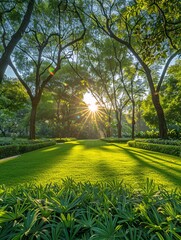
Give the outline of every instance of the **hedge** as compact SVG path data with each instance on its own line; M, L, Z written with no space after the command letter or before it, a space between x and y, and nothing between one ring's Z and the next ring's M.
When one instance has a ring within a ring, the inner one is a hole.
M153 151L159 152L172 155L177 156L181 156L181 146L170 145L158 144L157 144L145 142L136 141L136 140L134 141L129 141L128 144L130 147L134 147L143 149Z
M131 140L130 139L130 138L103 138L100 140L110 143L126 143Z
M36 143L30 144L22 144L14 145L0 146L0 159L7 157L9 157L25 153L26 152L32 151L38 149L54 145L57 143L54 141L45 141L47 142L43 142L35 144Z
M153 139L136 139L137 142L145 142L157 144L168 145L172 145L181 146L181 140L165 139L151 138Z
M78 139L74 138L57 138L54 140L58 143L63 143L71 141L75 141Z

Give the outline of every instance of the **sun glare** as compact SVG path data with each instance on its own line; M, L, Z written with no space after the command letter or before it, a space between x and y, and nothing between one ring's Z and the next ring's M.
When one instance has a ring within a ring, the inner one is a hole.
M86 93L84 96L84 101L88 106L89 111L93 113L97 112L98 111L98 107L96 103L97 102L95 98L93 97L91 93Z
M88 107L91 112L95 112L98 111L98 106L94 103L91 104L90 103Z

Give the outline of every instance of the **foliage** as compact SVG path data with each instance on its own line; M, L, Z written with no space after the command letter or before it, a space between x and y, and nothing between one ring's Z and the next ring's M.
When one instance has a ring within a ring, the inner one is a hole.
M160 101L160 91L166 72L171 61L175 57L180 54L181 48L181 42L179 36L181 27L180 14L180 5L178 0L170 2L164 0L159 2L153 1L119 1L114 0L110 1L94 0L96 1L89 1L91 6L85 9L86 14L90 17L90 21L94 23L99 30L119 43L121 45L126 47L130 53L139 62L138 66L145 74L149 87L152 98L152 104L153 104L157 114L157 125L159 129L159 134L161 138L167 138L167 126L163 108ZM159 77L155 79L155 75L151 69L156 66L160 66L163 70L159 72ZM175 14L172 14L174 10Z
M14 145L0 146L0 159L3 158L13 156L27 152L42 148L54 145L55 143L55 141L43 141L41 142L32 143L26 144L22 144L22 143Z
M115 138L109 137L111 138L104 138L100 140L105 141L111 143L126 143L132 139L128 138Z
M30 20L34 6L35 0L29 0L28 4L27 5L27 1L19 1L13 0L11 1L1 1L0 10L0 38L2 43L0 46L0 83L1 83L8 64L10 64L10 58L17 44L23 36L26 29L30 21ZM26 8L26 13L25 11Z
M0 96L0 109L5 109L10 111L15 112L25 107L28 101L28 96L26 92L21 84L18 80L14 79L8 79L5 81L3 81L2 85L1 83Z
M161 90L161 95L160 95L166 118L169 130L168 135L177 138L180 131L181 133L181 124L180 126L181 118L181 107L180 103L181 93L181 84L180 71L181 61L177 60L173 65L169 67L167 76L165 77ZM153 106L151 99L151 96L147 96L147 97L142 103L142 109L143 113L142 114L146 122L149 127L154 127L154 129L157 125L157 120L156 113Z
M137 138L158 138L159 136L159 132L155 129L156 130L152 130L148 131L148 130L143 132L143 131L138 132L136 135ZM181 128L177 126L172 125L172 128L168 130L168 139L181 139Z
M165 110L165 114L167 119L168 124L174 129L175 127L175 130L180 127L181 129L181 106L180 102L181 96L181 60L177 60L168 70L168 74L166 79L165 80L162 89L163 101L163 105Z
M158 138L159 136L159 132L156 130L152 130L148 131L148 130L144 132L142 131L138 132L136 136L138 138Z
M4 184L0 189L0 239L40 239L44 240L67 239L90 239L99 240L118 239L129 240L166 239L179 240L181 231L180 227L181 219L180 193L176 191L169 192L161 187L157 188L152 180L147 179L146 183L142 189L136 190L124 185L122 182L114 181L107 183L100 183L92 184L89 182L82 183L80 182L76 183L72 179L68 178L63 180L61 185L51 184L44 186L41 185L37 186L28 184L9 189Z
M26 90L31 101L31 109L29 137L34 140L36 136L36 115L38 106L43 92L45 88L55 75L60 69L63 60L68 59L72 56L74 51L78 48L78 42L83 39L85 32L85 27L81 16L76 9L75 5L71 0L66 2L65 4L56 0L54 1L38 2L35 6L35 11L34 11L27 31L24 35L13 53L14 59L10 63L10 65L18 79Z
M1 117L0 126L0 133L5 136L12 134L15 134L20 135L25 134L26 122L26 118L28 114L29 110L28 100L28 96L22 85L15 79L7 79L1 84L0 95L0 119Z
M86 70L75 64L75 63L71 62L71 66L67 61L62 65L61 69L55 77L54 75L54 81L50 82L47 87L47 90L44 92L42 100L44 100L47 95L47 102L43 101L40 102L40 108L38 111L38 117L40 124L43 120L48 123L48 127L52 130L52 137L77 137L80 133L80 138L83 131L82 126L89 112L85 103L83 101L83 95L86 91L85 80L76 74L75 73L74 68L78 69L80 75L84 76ZM51 111L49 112L48 102L52 104ZM41 108L43 111L40 113ZM47 107L46 109L45 104Z
M55 139L57 143L62 143L67 142L74 141L77 139L75 138L57 138Z
M146 142L139 141L135 140L136 141L129 141L128 144L130 147L134 147L148 150L153 151L159 152L172 155L177 156L181 156L181 147L179 146L171 145L161 144L157 144Z
M6 146L0 146L0 159L2 158L18 155L19 153L19 147L16 145L10 145Z
M145 142L159 144L172 145L179 146L181 145L181 141L179 140L175 140L169 139L165 140L156 138L154 139L137 139L137 141L141 142Z

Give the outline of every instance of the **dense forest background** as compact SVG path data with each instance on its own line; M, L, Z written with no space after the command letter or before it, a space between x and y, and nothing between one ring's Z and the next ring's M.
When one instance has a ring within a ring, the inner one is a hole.
M72 137L81 138L118 137L142 137L179 138L181 131L181 41L181 2L177 0L170 1L166 0L153 1L133 0L124 1L114 0L90 0L86 1L76 0L54 0L2 1L0 7L0 107L0 136L27 137L34 139L38 137ZM92 100L97 107L96 111L89 109ZM9 75L10 67L14 75ZM86 97L91 101L86 101Z

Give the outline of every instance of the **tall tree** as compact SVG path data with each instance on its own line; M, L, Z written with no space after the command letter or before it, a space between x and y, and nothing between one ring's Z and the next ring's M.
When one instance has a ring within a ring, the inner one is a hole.
M150 90L153 104L157 113L160 138L167 138L167 126L164 112L160 100L159 94L167 69L170 63L174 57L181 53L181 40L180 36L181 26L181 5L179 0L168 1L166 0L161 0L158 2L152 0L146 1L141 0L133 1L119 1L115 0L111 1L95 0L90 2L89 7L86 7L84 12L96 25L100 29L107 35L126 47L138 61L142 68L146 76ZM162 66L164 65L160 78L155 82L152 75L152 67L154 64Z
M105 110L107 116L108 122L107 126L111 126L112 110L114 111L117 124L117 135L119 138L122 137L122 122L124 111L128 104L132 103L133 115L132 125L133 133L132 135L134 139L134 130L135 120L134 116L135 102L135 96L141 90L143 93L143 85L139 79L139 85L135 77L136 73L136 64L133 58L128 53L126 48L117 43L111 39L106 38L99 33L95 34L94 32L95 37L92 42L88 42L85 48L86 50L82 57L84 62L87 66L91 79L89 82L88 88L98 101L102 107L102 111ZM106 101L110 104L105 104ZM105 123L105 116L104 121Z
M173 65L169 67L167 75L161 89L161 99L168 125L169 130L174 130L178 133L181 129L181 106L180 102L181 96L181 60L177 60L174 65ZM142 106L143 112L143 116L148 126L156 128L156 113L151 105L151 100L149 96L148 98L144 100Z
M10 61L10 55L11 57L13 51L18 43L22 37L30 21L35 2L35 0L29 0L28 5L27 3L23 3L23 1L1 1L0 8L0 36L2 44L0 47L0 54L1 52L0 61L0 82L2 82L3 77L7 67L9 65ZM26 6L26 12L24 12L25 8L25 4Z
M78 12L74 4L71 0L62 2L62 1L55 0L53 1L45 1L39 3L36 7L33 15L32 16L31 23L26 34L19 43L15 52L16 58L11 61L10 65L17 77L25 88L31 100L32 107L30 121L30 139L34 139L36 135L35 128L37 108L41 98L42 93L48 82L50 82L61 67L62 60L68 58L73 54L73 50L78 47L78 42L83 39L85 32L85 28L82 17Z

